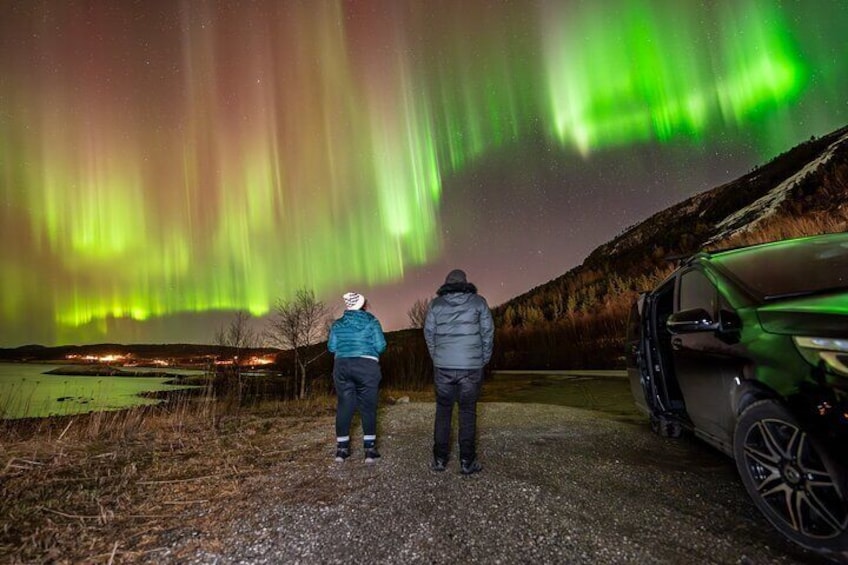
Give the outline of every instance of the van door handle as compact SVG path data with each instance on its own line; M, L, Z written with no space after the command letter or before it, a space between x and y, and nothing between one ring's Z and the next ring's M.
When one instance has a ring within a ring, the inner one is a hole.
M672 349L676 350L680 350L683 346L683 342L681 338L677 337L676 337L671 340Z

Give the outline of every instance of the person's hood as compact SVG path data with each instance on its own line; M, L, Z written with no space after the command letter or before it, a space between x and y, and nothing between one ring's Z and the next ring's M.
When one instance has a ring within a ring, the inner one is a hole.
M450 304L464 304L472 297L477 294L477 289L474 284L466 282L456 282L454 283L447 283L441 286L437 291L437 295L445 298Z
M368 312L361 310L345 310L342 316L337 323L344 326L348 326L357 329L364 329L371 321L373 315Z

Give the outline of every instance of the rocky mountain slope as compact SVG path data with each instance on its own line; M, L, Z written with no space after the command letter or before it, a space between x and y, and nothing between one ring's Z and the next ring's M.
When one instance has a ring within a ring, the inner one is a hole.
M740 234L755 231L766 223L800 217L825 215L844 219L848 213L848 126L826 136L808 141L777 157L765 165L738 179L687 199L648 218L592 252L581 265L559 277L509 301L499 307L500 311L533 298L536 294L590 269L617 270L621 275L639 273L645 266L645 257L659 255L662 260L669 255L688 253L704 248L716 248Z

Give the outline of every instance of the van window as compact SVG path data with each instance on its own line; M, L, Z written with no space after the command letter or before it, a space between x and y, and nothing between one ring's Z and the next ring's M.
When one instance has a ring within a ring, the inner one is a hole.
M848 233L781 241L717 254L712 260L731 273L738 283L762 299L797 296L848 288Z
M700 270L691 270L682 274L680 278L678 306L678 310L687 310L697 308L702 308L712 315L716 313L716 304L717 296L716 289L707 277Z

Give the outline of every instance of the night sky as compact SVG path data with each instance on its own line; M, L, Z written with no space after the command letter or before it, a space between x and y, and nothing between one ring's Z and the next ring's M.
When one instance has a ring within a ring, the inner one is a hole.
M341 311L343 291L364 292L387 331L407 326L407 310L417 298L431 297L450 269L463 268L493 306L562 274L625 228L686 197L734 179L802 141L848 124L848 1L633 0L537 2L475 1L176 1L0 1L0 346L105 342L212 342L215 327L240 308L262 317L276 299L306 287Z

